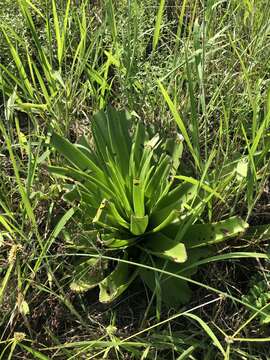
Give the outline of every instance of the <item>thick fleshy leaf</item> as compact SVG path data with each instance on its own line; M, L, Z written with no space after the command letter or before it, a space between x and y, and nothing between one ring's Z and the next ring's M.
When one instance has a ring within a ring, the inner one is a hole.
M125 227L123 228L129 229L129 224L124 217L122 217L120 213L114 203L110 202L109 201L108 207L109 213L113 216L120 226Z
M130 226L130 230L133 235L139 235L144 234L148 225L148 215L141 217L136 217L138 216L131 215Z
M91 212L94 216L96 212L96 209L99 205L101 201L100 196L100 192L98 188L93 183L92 186L93 190L96 190L91 193L88 188L83 188L85 187L80 184L79 183L74 185L69 184L65 184L63 187L66 191L67 192L63 195L63 199L68 202L74 203L74 201L80 202L84 203L83 204L80 209L85 208L91 208L92 210Z
M139 176L139 173L134 170L139 168L144 147L145 135L145 129L142 123L143 122L138 122L136 126L135 134L133 135L134 141L131 151L129 167L129 175L133 178Z
M66 139L55 133L53 133L51 137L51 142L54 147L71 163L84 172L87 168L88 169L92 171L97 175L98 175L102 178L104 178L104 174L103 173L95 163L88 157L76 146L70 142Z
M95 149L99 158L99 159L103 161L103 163L106 163L107 159L107 153L106 149L110 146L108 129L107 122L107 118L105 113L102 109L94 115L93 120L91 124L91 128L95 144Z
M188 302L191 297L191 290L189 287L188 282L179 278L160 273L150 269L140 268L140 276L153 293L156 288L156 276L160 277L161 300L167 305L171 307L177 307ZM189 278L197 272L197 266L186 270L184 269L195 263L201 258L207 257L211 253L209 249L204 248L200 249L190 249L188 253L188 258L186 262L182 264L178 264L161 258L154 258L154 265L157 269L164 270L173 274L177 274ZM153 267L153 263L148 259L146 262L144 257L142 263Z
M130 246L135 245L138 239L139 238L133 237L135 238L125 239L111 238L110 240L106 240L104 243L104 246L109 248L112 249L123 249Z
M157 233L149 236L149 237L145 243L145 247L148 252L153 254L159 257L166 258L174 262L179 263L184 263L187 259L187 255L184 243L178 243L169 238L161 233Z
M120 205L124 208L126 214L130 214L132 211L130 203L129 195L127 189L128 188L126 184L125 180L122 173L121 172L117 162L107 149L107 156L108 160L107 165L108 174L110 178L110 182L112 190L116 195L116 199Z
M171 160L169 156L163 153L160 158L157 166L147 185L146 190L146 194L149 198L153 197L154 199L151 201L154 203L156 202L166 185L166 182L160 186L161 184L162 179L166 181L170 171L170 162ZM157 192L158 189L158 194Z
M83 186L90 191L93 192L93 186L97 187L105 193L108 197L112 198L115 196L114 192L110 189L108 184L105 181L105 183L97 177L92 174L89 174L78 169L70 167L62 167L48 166L47 168L49 172L56 176L65 177L68 179L71 179Z
M138 173L141 180L145 179L146 175L148 172L151 166L151 162L153 158L154 152L154 151L158 146L160 143L159 136L157 133L154 137L147 141L144 145L143 151L140 163L138 169L136 169L136 173Z
M187 248L192 248L210 245L221 242L229 238L235 237L240 235L247 229L249 225L239 217L236 216L216 223L206 224L198 224L192 225L188 228L183 237L182 240L185 244Z
M107 262L100 259L92 258L90 259L81 261L79 264L75 265L75 272L73 276L73 279L70 285L71 290L78 292L84 292L89 290L93 288L99 284L104 278L104 273L107 268Z
M117 111L109 107L107 112L101 111L95 114L92 124L92 132L95 140L95 144L99 158L103 161L104 165L108 159L108 154L113 157L119 168L122 175L126 176L128 173L129 157L131 146L131 142L129 130L130 126L130 120L128 114L124 111Z
M154 208L150 218L150 222L151 226L157 226L166 219L173 210L179 210L183 208L185 204L189 203L192 200L197 196L197 186L189 183L183 183L178 185L167 194L163 196L161 200L157 204Z
M111 227L117 227L117 221L113 217L109 215L108 210L108 205L109 203L107 199L103 199L93 219L92 218L92 223L95 224L106 227L106 226L110 228Z
M137 271L133 269L130 269L130 267L127 263L121 262L117 265L116 269L99 284L100 291L99 295L99 299L101 303L108 303L113 301L125 291L137 275Z
M161 221L153 227L153 225L156 223L152 221L150 225L150 228L152 228L151 232L154 233L160 232L163 229L170 225L178 216L178 212L175 210L171 210L165 219L160 219Z
M105 248L112 249L123 249L127 247L131 246L137 243L138 243L139 239L138 237L132 237L129 231L121 231L123 230L119 231L108 232L104 234L102 230L99 234L100 240L102 244Z
M129 156L131 144L129 133L129 128L130 122L129 124L127 113L124 111L117 111L110 107L109 106L107 114L108 119L107 121L109 133L110 142L113 155L117 158L123 177L128 174Z
M169 276L166 274L162 274L159 272L155 272L149 269L141 268L140 271L140 275L142 279L150 289L153 293L156 289L156 280L159 281L161 294L160 295L163 302L167 305L171 307L178 307L182 304L186 303L190 300L191 296L191 291L186 281L175 277ZM184 266L162 259L155 259L155 263L154 266L159 269L167 271L172 273L176 273ZM147 265L153 266L153 264L148 261ZM158 279L155 278L158 277Z
M141 180L136 178L134 179L133 180L133 200L134 212L136 217L144 217L145 213L144 194L144 189L143 184Z

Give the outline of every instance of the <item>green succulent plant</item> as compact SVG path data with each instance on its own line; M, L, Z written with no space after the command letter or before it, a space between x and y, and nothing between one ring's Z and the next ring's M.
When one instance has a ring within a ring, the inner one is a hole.
M219 196L209 186L189 177L177 175L183 150L182 136L177 135L173 138L161 139L158 134L151 136L145 125L139 121L135 122L127 113L109 108L107 112L101 111L95 115L91 124L92 140L91 144L83 136L77 144L73 144L54 132L51 137L51 145L67 159L67 166L52 166L48 169L55 175L67 179L64 198L78 208L77 215L84 228L83 233L72 240L72 246L78 253L105 254L126 260L115 265L102 257L88 259L81 257L74 265L74 273L70 287L76 291L86 291L96 286L100 288L100 301L106 303L115 300L129 285L139 275L153 292L156 288L157 280L154 271L129 265L128 260L150 265L176 274L207 254L209 245L228 239L244 231L248 225L237 216L217 223L207 224L198 221L209 199L213 196ZM160 280L159 287L163 301L171 306L188 301L191 293L187 283L181 279L169 276ZM180 273L185 276L190 276L197 270L193 268Z

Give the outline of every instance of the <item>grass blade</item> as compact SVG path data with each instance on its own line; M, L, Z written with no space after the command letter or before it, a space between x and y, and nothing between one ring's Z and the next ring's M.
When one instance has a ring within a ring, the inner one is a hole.
M195 150L191 142L187 131L184 123L175 105L170 98L167 91L166 90L163 86L161 82L158 80L157 82L163 96L173 116L175 121L179 128L186 142L195 162L198 168L201 169L200 162L197 155Z
M223 356L227 355L226 354L226 353L217 337L216 336L211 329L201 318L194 314L190 313L186 314L183 315L187 317L188 317L195 320L195 321L199 323L199 324L210 338L211 338L215 346L219 349Z
M156 19L156 21L153 38L152 45L152 49L153 53L155 51L159 40L160 30L161 30L161 26L164 10L165 4L165 0L160 0L159 8L158 11Z

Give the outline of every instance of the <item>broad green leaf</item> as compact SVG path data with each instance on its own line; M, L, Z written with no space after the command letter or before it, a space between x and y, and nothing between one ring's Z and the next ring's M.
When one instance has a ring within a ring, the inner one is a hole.
M124 217L122 217L120 213L116 207L115 204L110 201L109 200L108 209L109 207L109 212L114 219L116 220L119 225L127 229L129 229L129 224Z
M144 189L142 183L143 182L139 179L133 179L133 200L134 212L136 217L144 217L145 213L144 198Z
M151 220L157 218L156 222L159 223L161 218L165 219L164 218L168 216L171 211L175 209L178 210L182 208L186 204L192 200L196 197L198 193L197 186L193 184L187 182L183 182L175 187L168 193L161 198L153 209L151 217Z
M87 182L87 188L86 188L80 184L77 184L77 189L79 193L80 196L81 206L86 206L97 209L99 206L102 200L102 195L105 195L105 193L102 194L99 188L94 184L88 184Z
M147 185L145 191L146 194L149 198L149 203L151 204L155 204L160 197L168 182L168 177L170 173L171 167L172 166L170 163L171 160L169 156L165 154L162 154L159 163L150 179L150 180Z
M104 243L105 246L112 249L123 249L131 246L135 244L136 244L138 238L134 237L136 238L125 239L121 239L113 238L110 240L108 240L105 242Z
M124 208L125 214L129 216L132 211L132 209L130 203L130 199L129 195L127 191L127 187L124 179L121 173L118 165L107 149L107 155L108 163L107 161L109 175L111 181L110 181L112 189L117 195L116 199L121 206Z
M187 259L187 255L185 247L186 246L182 243L177 243L161 233L156 233L158 234L150 235L149 237L145 243L145 247L148 252L160 257L166 258L177 263L182 263L186 261Z
M74 202L75 200L79 201L81 198L80 194L76 185L74 185L69 187L67 192L64 194L63 199L68 202ZM67 189L67 186L64 187Z
M135 173L135 169L139 169L139 164L140 164L143 152L145 139L145 129L142 123L143 122L138 122L136 126L136 128L134 136L134 141L130 157L130 169L133 169L132 171L130 170L130 176L134 178L135 177L139 176L139 173Z
M47 166L49 172L57 176L65 178L76 181L79 189L84 188L84 191L89 192L89 191L95 194L95 197L101 190L105 196L109 198L113 198L116 196L110 188L108 184L104 183L95 176L74 168L70 167Z
M113 231L105 234L101 232L100 232L99 236L104 247L108 248L109 249L115 249L119 248L123 249L127 247L132 246L139 242L140 241L140 237L133 237L130 233L129 231Z
M146 215L142 217L138 217L134 215L131 215L130 224L130 230L133 235L139 235L144 234L148 225L148 215Z
M137 270L131 269L127 263L119 262L115 270L99 284L100 292L99 297L100 303L107 303L111 302L121 295L128 287L137 275Z
M129 132L130 123L129 122L127 113L123 111L117 111L110 107L109 106L107 113L108 118L107 123L108 124L111 146L113 153L118 159L124 179L128 173L129 160L129 156L131 147L131 144Z
M191 291L186 281L173 277L169 277L166 275L161 275L149 269L141 268L140 271L140 275L142 279L150 289L153 292L155 292L156 286L156 282L155 277L158 276L159 280L160 287L162 300L167 306L172 307L178 308L182 304L187 303L191 298ZM154 260L154 265L156 268L167 271L173 273L177 273L181 269L181 265L166 260L158 258ZM153 266L150 262L149 265ZM143 263L145 264L145 259Z
M153 227L155 227L150 231L153 233L157 233L159 232L168 226L177 218L178 214L176 210L172 210L166 218L161 220L160 218L160 220L161 222L156 225L156 223L152 221L154 220L152 219L151 218L151 222L150 226Z
M217 191L203 181L204 175L200 181L187 176L176 175L183 149L182 139L168 139L163 145L158 133L154 134L151 128L147 130L141 121L136 125L132 124L127 114L110 109L98 113L91 124L94 143L89 143L85 137L81 138L78 144L74 144L54 133L52 137L52 143L59 152L64 155L71 165L67 167L54 167L48 168L54 173L68 181L64 187L69 191L64 198L79 206L75 221L81 221L85 236L82 242L68 241L70 248L77 251L90 251L97 247L103 247L107 252L118 251L119 261L124 254L124 261L131 250L140 256L140 252L152 259L156 267L176 274L180 273L187 276L192 276L200 263L199 259L205 256L206 245L210 245L234 236L246 229L248 224L236 217L212 224L202 224L198 222L205 207L213 196L221 198ZM187 283L179 278L165 276L159 281L159 273L144 274L142 269L142 276L151 289L156 291L157 299L161 302L160 291L166 303L175 306L188 300L191 293ZM119 263L116 268L99 284L101 301L106 303L114 300L125 290L136 274L125 261ZM83 292L98 283L94 276L89 280L86 270L86 278L77 279L72 285ZM184 137L188 143L188 134L183 132ZM93 229L97 231L91 235L88 231ZM205 174L211 161L206 163ZM187 259L186 248L189 249ZM180 122L179 127L185 126ZM177 286L180 290L175 293ZM197 156L198 168L200 165ZM135 249L126 249L133 246Z
M84 292L89 290L93 288L99 284L103 280L108 266L107 261L94 258L92 258L87 260L83 260L77 264L74 264L75 270L73 275L73 279L70 285L71 290L78 292Z
M151 158L153 154L153 151L159 146L161 142L159 134L157 133L149 140L144 143L144 147L141 160L140 162L140 166L138 167L142 168L142 167L148 158Z
M110 147L109 135L107 122L107 118L105 112L101 110L102 111L100 111L94 115L91 127L95 143L96 150L99 157L105 164L107 161L107 148Z
M233 217L216 223L208 224L199 224L191 225L187 230L184 235L182 239L187 248L191 248L209 245L217 243L225 240L229 238L239 236L248 228L248 224L239 217Z
M98 176L102 179L104 179L104 175L102 171L99 169L95 163L73 144L71 143L67 140L54 132L51 137L51 143L70 163L74 165L78 168L83 171L88 170L93 171L94 174Z
M110 227L117 228L118 224L119 224L117 220L114 216L110 214L110 204L108 200L107 199L103 199L93 219L92 218L92 223L95 224L95 223L105 227Z
M100 222L100 220L104 211L105 210L108 203L108 200L107 199L103 199L98 209L97 210L96 214L92 221L93 223Z

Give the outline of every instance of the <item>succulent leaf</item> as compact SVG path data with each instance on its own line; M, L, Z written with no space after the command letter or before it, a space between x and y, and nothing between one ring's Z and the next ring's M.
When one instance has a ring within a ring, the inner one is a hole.
M156 289L156 277L158 277L158 283L160 284L160 288L162 301L170 307L177 307L181 304L187 303L191 297L191 290L188 285L186 281L178 278L150 270L151 269L142 268L140 271L140 276L153 293ZM160 270L164 270L173 274L175 274L181 269L181 265L162 259L155 259L154 264L154 267ZM146 265L153 265L150 261Z
M137 271L132 271L127 263L121 262L117 266L115 270L107 277L99 283L100 292L99 299L101 303L108 303L113 301L123 293L128 287L137 275Z
M90 259L81 261L80 263L75 266L75 272L73 276L73 279L70 285L71 290L78 292L84 292L89 290L97 286L101 282L104 277L104 272L107 267L107 262L100 259L92 258Z
M195 224L190 226L187 230L182 239L182 240L188 248L192 248L210 245L221 242L230 238L238 236L244 232L248 228L248 224L239 217L233 217L219 222L208 224Z
M145 244L145 247L148 252L159 257L166 258L174 262L179 263L184 263L187 259L187 255L184 243L178 243L174 241L168 237L160 233L148 236L149 238Z
M139 217L132 215L131 214L130 229L131 233L134 235L140 235L144 234L148 224L148 215L142 216L144 217Z

